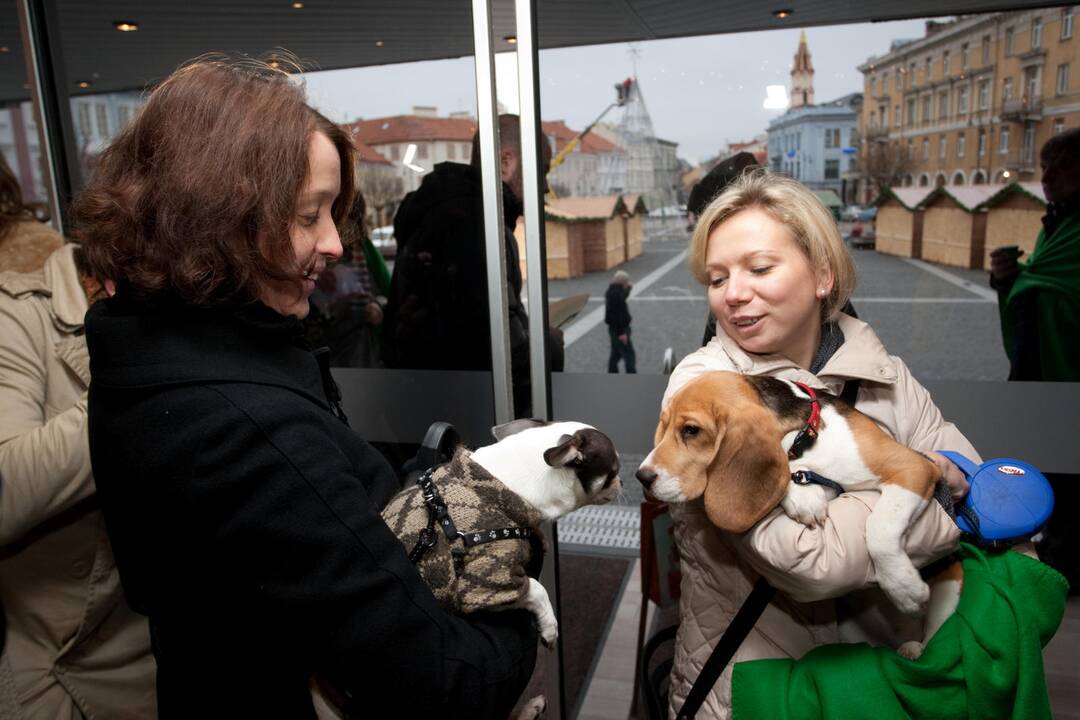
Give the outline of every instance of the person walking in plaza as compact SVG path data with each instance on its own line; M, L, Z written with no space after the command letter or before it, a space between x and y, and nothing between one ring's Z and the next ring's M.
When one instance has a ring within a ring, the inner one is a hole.
M354 148L345 132L307 105L296 75L247 58L232 61L211 55L183 66L154 88L137 117L98 158L95 174L73 204L75 226L93 274L115 288L115 295L93 305L85 318L92 382L89 395L89 452L119 572L131 607L150 617L161 718L244 717L315 718L310 684L334 687L352 717L507 717L532 673L538 642L530 614L520 611L453 616L440 605L379 513L400 486L388 462L348 426L334 378L306 346L301 325L318 278L343 252L339 234L354 193Z
M949 448L977 460L978 454L957 428L946 420L900 358L890 355L869 325L841 312L855 285L855 269L831 214L810 191L796 181L762 169L741 175L704 209L692 236L689 252L691 274L706 287L710 309L717 321L716 337L681 361L670 378L661 407L690 380L706 372L720 370L792 380L837 396L849 381L859 381L856 406L902 444L930 454L956 499L965 496L968 486L961 472L934 450ZM821 526L807 527L777 508L744 534L720 532L707 517L702 501L671 505L682 574L680 615L670 695L672 711L680 710L713 647L761 575L779 592L762 614L707 697L698 718L730 718L731 678L735 662L763 658L799 658L821 644L865 641L897 647L904 641L922 638L922 622L901 616L877 588L865 538L866 519L881 495L877 489L844 493L830 502L827 519ZM919 567L956 549L960 531L939 504L931 503L908 532L906 550Z
M632 287L629 276L624 270L614 272L613 280L605 294L605 322L608 326L610 342L610 352L608 364L608 373L618 373L618 363L622 359L626 374L636 373L636 356L631 337L631 318L627 303Z
M0 272L0 469L0 595L7 614L6 641L0 659L0 695L14 694L15 711L0 704L0 716L19 718L111 718L137 720L156 717L155 668L147 619L131 611L126 602L98 501L87 436L87 389L91 379L83 321L88 306L102 295L101 286L89 273L78 246L69 244L51 253L40 270L30 273Z

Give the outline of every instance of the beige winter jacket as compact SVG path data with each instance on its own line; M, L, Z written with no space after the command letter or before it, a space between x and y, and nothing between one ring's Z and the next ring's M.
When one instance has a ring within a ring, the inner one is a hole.
M867 588L875 579L865 540L865 523L880 494L874 490L846 493L829 502L829 517L823 528L807 528L776 509L744 535L719 532L706 518L700 501L672 508L676 539L681 555L682 578L679 627L672 674L671 713L681 708L692 685L716 643L761 574L779 591L751 631L699 712L697 718L729 718L731 670L735 662L764 658L799 658L815 646L828 643L865 641L896 646L907 639L921 639L921 623L901 616L876 587ZM945 421L927 393L899 358L889 355L869 325L843 314L838 322L846 340L817 376L778 356L749 355L721 333L704 347L685 358L674 370L663 399L664 406L687 381L706 371L723 370L785 378L837 395L848 379L862 380L856 405L898 441L918 451L952 449L979 461L977 453L954 425ZM906 550L920 567L956 548L960 531L938 504L932 502L907 535Z
M0 593L8 624L2 662L15 687L23 718L156 718L155 671L146 618L134 614L126 605L101 514L96 506L87 439L86 414L89 361L82 326L88 303L76 272L71 244L52 253L39 273L0 273L0 542Z

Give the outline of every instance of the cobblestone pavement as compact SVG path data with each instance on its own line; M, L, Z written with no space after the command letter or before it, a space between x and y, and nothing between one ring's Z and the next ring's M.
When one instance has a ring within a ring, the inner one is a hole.
M890 352L903 358L918 378L925 380L956 379L992 380L1007 377L1008 365L1001 345L997 303L986 283L986 273L907 260L865 249L853 251L859 283L852 301L860 317L872 325ZM685 251L686 235L680 237L646 242L643 255L619 266L628 272L636 286L628 304L633 317L632 334L640 372L660 373L664 349L671 346L678 360L699 347L708 310L704 289L689 274L685 261L679 261L657 277L648 277ZM549 282L549 296L553 299L587 291L591 297L584 311L563 329L567 332L566 372L606 372L610 343L602 320L603 294L612 278L610 273L591 273L576 279ZM590 319L590 312L599 309L601 313L592 317L593 325L579 337L574 337ZM640 285L642 278L650 278L648 288Z

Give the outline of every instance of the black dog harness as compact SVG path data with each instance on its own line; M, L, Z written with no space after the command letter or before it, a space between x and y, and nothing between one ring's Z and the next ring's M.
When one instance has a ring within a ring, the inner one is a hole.
M409 554L409 558L414 564L418 563L425 553L436 545L438 538L435 528L436 523L440 526L448 542L452 544L460 539L466 549L500 540L528 539L533 549L533 560L530 565L536 564L538 558L542 562L543 553L542 544L529 527L510 527L462 532L457 528L450 515L448 508L432 478L433 469L428 469L417 482L428 511L428 525L420 531L417 542Z

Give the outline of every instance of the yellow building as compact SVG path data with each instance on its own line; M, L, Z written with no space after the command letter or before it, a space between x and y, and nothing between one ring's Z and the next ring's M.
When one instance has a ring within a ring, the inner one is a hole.
M925 37L895 44L886 55L871 58L857 69L864 74L864 101L860 117L862 185L861 199L867 203L874 195L875 179L889 178L892 185L925 187L1039 181L1038 151L1051 135L1080 124L1080 38L1074 38L1074 9L1065 7L969 16L948 22L927 21Z

